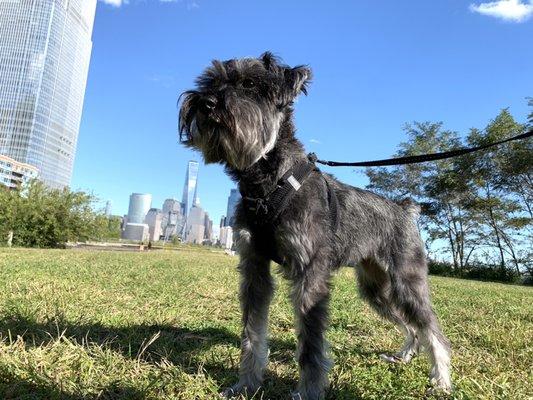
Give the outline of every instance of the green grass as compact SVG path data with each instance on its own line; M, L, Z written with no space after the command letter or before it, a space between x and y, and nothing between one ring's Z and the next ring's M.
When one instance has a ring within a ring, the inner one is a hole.
M240 316L237 298L238 278L235 267L237 259L217 252L188 248L183 251L141 253L53 250L0 249L0 399L216 399L219 389L233 383L236 376L239 351ZM434 277L431 281L434 303L444 329L453 344L453 363L454 397L460 399L532 399L533 289L524 287ZM334 280L331 321L328 337L335 364L328 399L422 399L427 388L428 360L424 355L407 365L390 365L379 360L379 352L397 350L402 342L401 334L390 324L379 319L357 296L352 270L342 269ZM255 399L284 399L295 384L298 375L293 350L295 346L292 311L287 300L288 285L278 278L279 285L271 312L271 359L263 392L256 395Z

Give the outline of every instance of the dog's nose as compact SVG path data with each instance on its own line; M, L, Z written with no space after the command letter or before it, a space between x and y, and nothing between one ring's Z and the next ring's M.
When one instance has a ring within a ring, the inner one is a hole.
M211 96L207 96L203 98L202 103L202 107L204 111L209 112L213 110L216 106L217 105L217 101L215 97Z

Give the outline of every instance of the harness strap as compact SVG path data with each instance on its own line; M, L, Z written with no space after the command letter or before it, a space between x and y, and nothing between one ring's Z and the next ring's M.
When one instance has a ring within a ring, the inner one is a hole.
M326 186L328 194L328 201L330 214L332 225L333 232L337 231L339 223L339 219L338 214L339 204L337 196L334 190L329 183L325 177L323 176Z
M265 225L274 222L277 218L285 209L312 171L318 170L315 165L312 159L300 162L286 172L279 181L275 189L263 198L253 198L242 195L245 208L254 214L254 220L257 225Z

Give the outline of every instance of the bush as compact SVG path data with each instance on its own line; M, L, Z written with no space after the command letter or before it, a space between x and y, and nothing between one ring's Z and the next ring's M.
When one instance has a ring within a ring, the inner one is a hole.
M500 266L480 263L470 265L461 270L454 269L453 264L443 261L429 260L428 264L429 274L435 275L477 280L511 283L519 283L524 280L524 279L513 270L507 269L503 272Z
M94 196L81 191L71 191L67 188L61 189L52 189L37 181L33 181L20 190L9 190L4 187L0 187L0 242L4 244L9 232L13 231L13 245L29 247L64 247L68 241L75 241L98 240L109 237L117 222L111 222L109 218L93 209L96 200Z

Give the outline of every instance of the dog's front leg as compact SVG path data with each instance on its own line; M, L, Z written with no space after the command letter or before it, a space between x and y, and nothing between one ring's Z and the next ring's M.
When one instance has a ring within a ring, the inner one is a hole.
M252 395L261 386L263 379L263 374L267 364L268 358L267 331L268 317L268 311L274 288L273 281L270 271L270 261L248 250L241 253L241 258L239 269L241 276L240 297L243 320L243 327L241 347L241 353L238 383L222 392L224 397L229 398L242 393Z
M326 268L322 268L316 264L306 267L304 275L294 281L292 296L297 318L298 345L297 358L299 364L300 378L297 391L292 394L293 400L318 400L323 399L328 383L328 372L331 366L331 362L328 356L328 346L324 335L328 324L329 286L329 273Z

